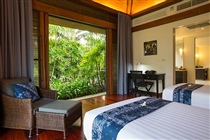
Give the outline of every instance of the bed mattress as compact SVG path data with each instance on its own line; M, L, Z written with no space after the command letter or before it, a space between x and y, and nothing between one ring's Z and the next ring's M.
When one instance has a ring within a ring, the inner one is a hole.
M210 110L174 102L168 104L153 112L131 122L124 126L119 132L117 136L117 140L146 140L144 139L157 140L169 139L172 140L184 139L193 140L210 140ZM83 127L84 134L87 140L92 140L92 125L95 117L99 114L110 109L143 99L148 97L138 97L116 103L102 107L97 108L86 112L84 116Z

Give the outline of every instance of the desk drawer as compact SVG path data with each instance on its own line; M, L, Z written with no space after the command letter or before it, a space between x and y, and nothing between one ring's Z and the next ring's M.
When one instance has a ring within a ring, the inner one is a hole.
M157 79L157 76L155 75L144 75L144 79L155 80Z

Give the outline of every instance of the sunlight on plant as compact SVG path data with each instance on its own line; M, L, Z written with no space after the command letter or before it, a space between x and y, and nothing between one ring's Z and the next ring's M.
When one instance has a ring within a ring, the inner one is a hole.
M49 48L50 81L50 88L58 91L58 99L69 99L97 93L105 91L105 51L106 53L105 40L106 36L103 34L92 33L92 32L69 28L64 27L50 24L49 27Z

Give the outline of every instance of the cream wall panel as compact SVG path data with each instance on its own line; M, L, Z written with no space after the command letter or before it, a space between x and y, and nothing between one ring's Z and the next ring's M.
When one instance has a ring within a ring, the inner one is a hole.
M173 29L178 27L179 26L184 25L188 25L197 22L206 20L210 20L210 13L200 15L175 22L147 29L135 32L133 32L133 59L134 69L138 69L143 71L150 70L156 70L158 74L159 73L166 73L165 81L165 88L174 84L174 73L175 61L174 54L175 56L174 50L175 52L174 45L174 36ZM147 41L151 41L153 40L157 40L157 55L145 56L144 57L143 43ZM194 58L193 60L189 60L188 64L189 63L194 63ZM141 63L141 65L137 67L136 63ZM152 91L155 91L155 86L154 84ZM162 85L160 83L160 90ZM195 54L190 54L193 55Z

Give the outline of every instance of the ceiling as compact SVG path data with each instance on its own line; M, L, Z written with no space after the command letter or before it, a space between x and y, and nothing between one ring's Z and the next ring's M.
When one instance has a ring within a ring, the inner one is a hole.
M210 26L204 26L202 27L201 27L190 29L186 27L183 27L177 28L175 32L176 32L175 37L176 35L176 44L179 45L184 45L183 42L184 39L190 37L195 37L195 39L199 39L195 41L198 42L194 45L199 46L209 46L210 42L209 38L210 38L209 34L210 30ZM203 38L205 39L202 39L202 41L198 38ZM205 38L206 37L208 36L208 38Z
M130 15L134 15L138 13L144 12L148 10L152 10L154 8L162 8L173 4L182 1L180 0L91 0L94 2L110 8L124 13Z

